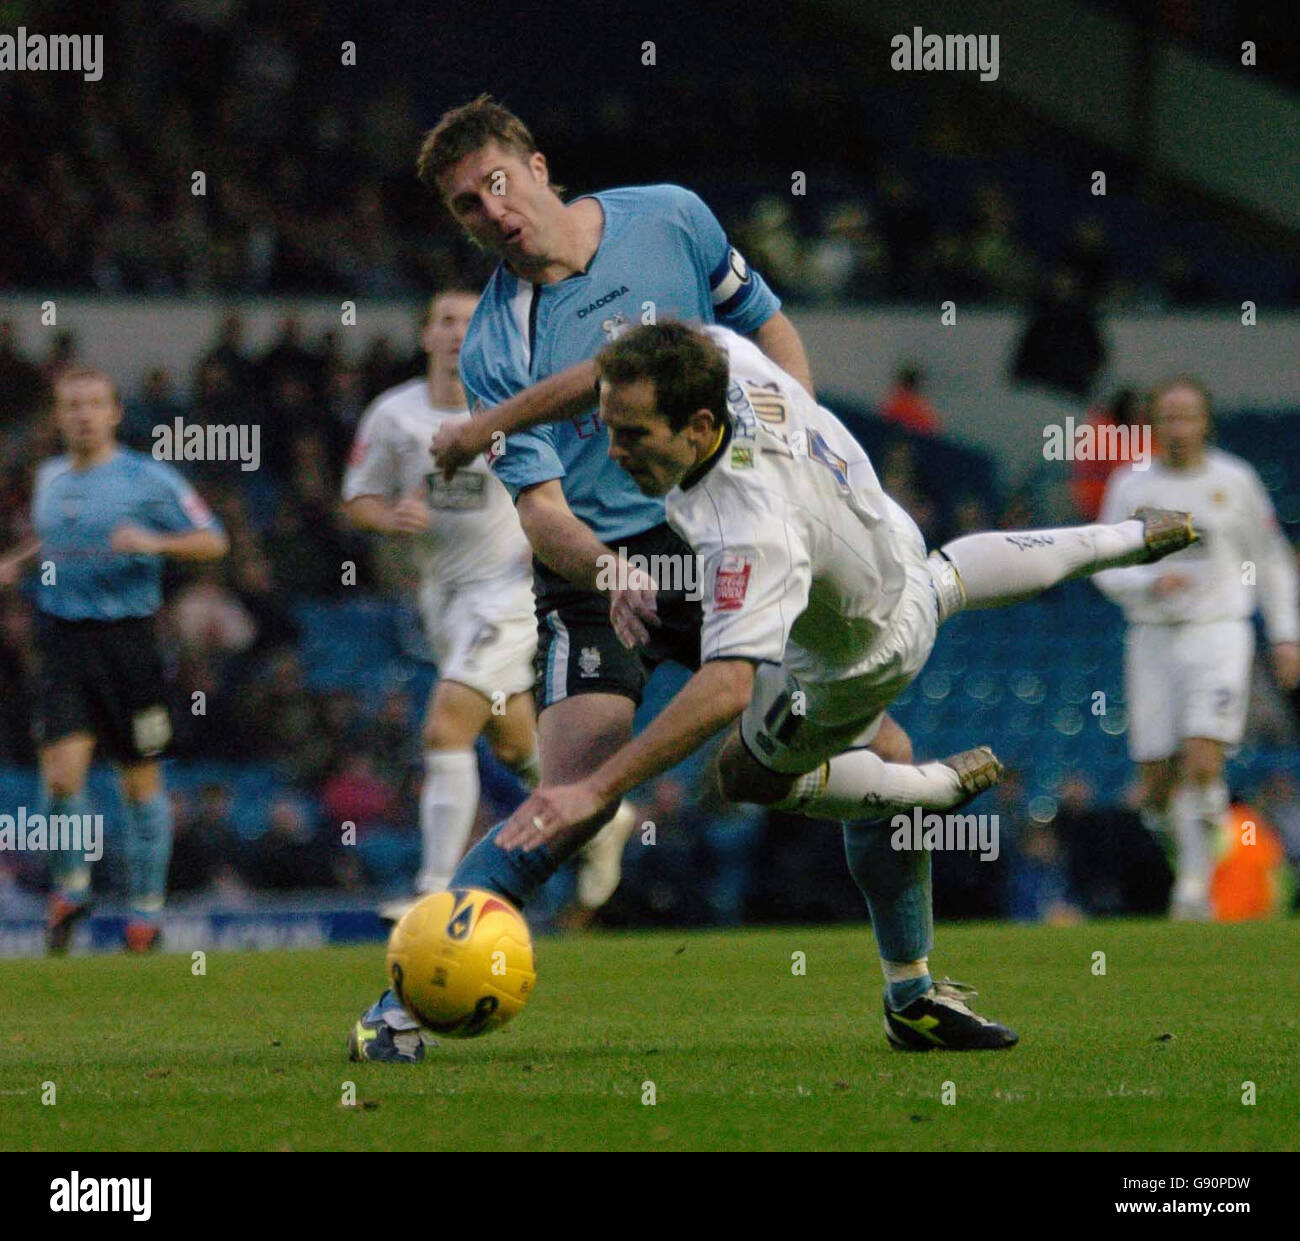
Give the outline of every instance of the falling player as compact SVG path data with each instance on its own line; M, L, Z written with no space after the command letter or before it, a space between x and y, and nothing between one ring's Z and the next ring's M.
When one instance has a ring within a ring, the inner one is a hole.
M1222 770L1226 751L1240 744L1245 724L1254 647L1253 617L1257 589L1278 680L1289 691L1300 681L1300 627L1295 556L1279 529L1271 505L1256 471L1242 459L1209 446L1210 398L1200 381L1181 376L1156 389L1152 401L1153 426L1159 455L1145 472L1124 466L1109 478L1099 517L1107 522L1141 504L1190 510L1202 540L1161 565L1109 571L1095 578L1097 586L1124 610L1126 620L1125 675L1130 757L1139 765L1144 823L1160 839L1173 841L1176 877L1170 913L1181 920L1209 917L1209 888L1217 831L1229 803Z
M228 546L224 531L192 487L170 465L118 445L115 433L124 412L111 377L103 371L78 365L62 372L54 382L54 419L67 451L38 468L32 503L33 539L0 562L0 584L14 583L23 564L39 555L43 565L36 593L41 664L37 734L43 815L89 816L85 782L97 744L118 764L124 801L130 913L125 933L128 950L141 952L158 947L174 825L158 762L172 737L153 619L162 602L163 559L195 563L224 557ZM65 951L76 922L89 910L91 874L85 855L70 849L51 852L52 890L47 917L47 945L52 952Z
M919 766L887 762L867 749L888 706L924 666L942 621L964 609L1005 605L1098 569L1153 560L1194 539L1187 515L1150 510L1118 524L965 536L929 555L912 519L882 492L870 461L844 426L752 345L724 328L664 324L635 328L597 355L602 417L610 433L610 455L648 496L665 496L668 522L700 558L704 606L701 669L643 732L578 781L539 788L504 826L468 853L452 884L492 888L519 904L587 835L623 792L671 767L737 719L718 759L720 785L727 798L843 822L849 870L867 897L887 983L884 1024L890 1044L903 1049L995 1050L1015 1045L1017 1035L969 1009L970 988L928 975L932 928L929 853L894 850L887 825L860 822L901 812L953 810L996 782L1002 769L987 746ZM879 901L882 881L894 892L892 905Z
M381 393L362 417L343 484L344 513L355 527L407 539L419 583L417 600L440 676L431 691L422 732L425 774L420 797L422 863L415 884L417 894L443 890L459 861L473 827L480 791L475 741L485 730L499 759L531 788L538 779L534 718L530 695L536 642L529 548L506 490L480 459L449 481L433 470L428 450L435 431L443 422L468 417L458 371L461 346L478 298L469 288L448 287L431 298L420 342L428 357L427 374ZM412 901L403 900L384 907L385 917L399 918Z

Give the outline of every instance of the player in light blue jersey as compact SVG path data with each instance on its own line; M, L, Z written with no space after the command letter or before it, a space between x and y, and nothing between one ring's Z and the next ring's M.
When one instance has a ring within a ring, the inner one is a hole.
M54 385L54 419L68 451L39 467L32 503L33 538L0 561L0 584L14 584L24 563L40 558L35 595L41 656L40 703L36 729L44 815L49 828L53 885L46 935L51 951L65 950L75 923L89 908L90 868L85 849L93 821L85 792L86 775L97 743L119 765L126 815L126 848L131 907L125 938L129 950L142 951L158 946L172 836L172 818L158 763L172 735L153 620L162 602L162 560L201 561L223 557L228 545L224 531L192 487L171 466L120 446L115 439L123 410L111 378L104 371L79 366L61 373ZM63 848L54 849L56 830Z
M666 525L662 500L644 495L608 458L609 439L600 417L591 358L628 327L667 318L722 324L744 335L811 392L812 380L802 341L761 276L749 268L703 200L678 185L615 188L565 201L550 180L548 164L523 121L485 95L444 115L425 140L417 165L420 179L473 241L502 260L484 290L461 351L461 378L469 401L484 416L438 433L438 465L450 470L484 452L511 494L533 552L538 625L536 696L542 778L546 784L580 780L628 740L647 678L663 660L698 667L700 612L697 593L686 585L694 554ZM423 1054L410 1019L387 993L353 1030L353 1052L369 1059L417 1059ZM566 377L565 417L544 426L496 418L498 406L578 363L585 369ZM622 816L592 829L563 852L616 878L622 851L635 820ZM611 575L626 589L609 588L602 571L635 558L678 569L674 589L633 567ZM910 759L905 734L890 720L876 742L885 757ZM614 631L611 602L641 641L640 649L626 648Z

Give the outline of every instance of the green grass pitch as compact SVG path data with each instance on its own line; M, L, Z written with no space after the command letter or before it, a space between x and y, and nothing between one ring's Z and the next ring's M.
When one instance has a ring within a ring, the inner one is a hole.
M503 1032L473 1041L443 1040L420 1066L349 1064L343 1045L349 1024L382 985L382 946L285 952L209 954L204 977L181 955L0 961L0 1147L6 1150L947 1150L1293 1150L1299 1132L1300 920L1235 926L1102 921L1074 927L940 926L932 966L980 988L979 1009L1019 1029L1022 1045L1004 1053L907 1055L889 1051L881 1033L879 972L869 931L850 927L589 935L538 941L538 988L525 1014ZM43 1104L44 1082L55 1083L55 1104ZM348 1082L355 1083L355 1106L342 1105ZM1096 952L1105 952L1105 975L1093 973ZM1255 1105L1243 1104L1246 1082L1254 1082ZM805 954L806 974L794 973L795 953Z

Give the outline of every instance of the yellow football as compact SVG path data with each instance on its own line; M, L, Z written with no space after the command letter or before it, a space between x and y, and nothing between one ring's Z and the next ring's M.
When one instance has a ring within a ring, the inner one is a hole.
M522 1011L535 984L534 954L528 927L518 908L494 893L476 888L455 888L425 896L404 915L390 934L385 968L394 991L408 1011L431 1030L447 1037L472 1038L498 1029Z

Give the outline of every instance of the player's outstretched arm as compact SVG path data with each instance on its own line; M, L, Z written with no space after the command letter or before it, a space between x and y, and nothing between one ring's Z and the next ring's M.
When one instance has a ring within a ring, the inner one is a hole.
M594 362L587 360L567 368L525 389L498 405L477 414L467 421L447 421L438 429L431 448L436 464L448 481L459 470L511 434L551 421L563 421L578 416L598 403Z
M427 530L431 522L431 515L427 505L417 497L407 497L395 502L384 496L367 494L356 496L342 503L341 510L346 521L354 528L384 534L416 534Z
M799 382L811 396L816 397L809 360L798 331L783 312L778 311L762 325L752 338L764 354Z
M38 537L30 536L5 555L0 558L0 587L15 585L20 578L24 566L38 554L41 545Z
M110 546L113 551L126 554L156 555L183 562L201 562L219 559L225 556L229 548L229 540L223 532L211 529L193 530L176 534L164 534L127 524L120 526L111 533Z
M571 785L540 787L517 809L496 839L501 848L533 848L570 828L598 817L604 808L612 808L630 789L671 769L740 715L753 693L754 667L746 660L722 659L706 662L643 732L613 755L591 775Z

